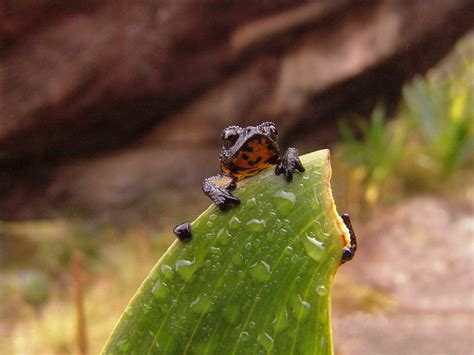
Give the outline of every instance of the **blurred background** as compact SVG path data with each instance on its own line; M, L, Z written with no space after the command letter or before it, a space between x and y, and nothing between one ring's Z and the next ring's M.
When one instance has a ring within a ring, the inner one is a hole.
M339 212L350 212L360 244L356 258L338 271L333 292L333 325L336 354L473 354L474 321L474 0L311 0L172 0L98 1L0 0L0 354L57 354L98 353L129 300L151 268L173 240L172 226L195 217L211 203L201 191L201 180L217 172L221 130L230 124L253 125L269 120L278 124L281 147L296 146L302 154L328 147L332 150L333 188Z

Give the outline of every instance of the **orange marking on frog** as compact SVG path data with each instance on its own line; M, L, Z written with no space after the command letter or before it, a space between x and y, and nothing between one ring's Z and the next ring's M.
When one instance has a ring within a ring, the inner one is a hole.
M246 144L244 148L240 150L238 154L232 161L238 170L234 173L237 175L245 174L247 176L251 176L275 163L268 163L268 160L278 155L278 151L270 145L266 137L260 137L249 140Z

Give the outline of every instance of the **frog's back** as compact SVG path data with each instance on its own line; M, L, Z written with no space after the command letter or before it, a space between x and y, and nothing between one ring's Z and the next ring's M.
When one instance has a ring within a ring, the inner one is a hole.
M264 135L260 134L256 134L246 140L244 144L237 150L229 161L221 161L221 172L231 175L239 181L247 177L252 176L265 169L277 163L279 155L278 147L276 145L273 141Z

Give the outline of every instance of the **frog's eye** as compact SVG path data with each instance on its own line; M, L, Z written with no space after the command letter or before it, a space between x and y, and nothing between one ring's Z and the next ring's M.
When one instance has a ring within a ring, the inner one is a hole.
M239 131L238 127L229 127L225 129L224 130L222 134L222 139L224 143L224 145L228 147L229 146L233 145L235 143L239 136Z
M274 123L272 122L267 121L267 122L262 123L259 127L265 134L271 138L271 139L276 140L278 133L278 132Z
M268 130L269 134L272 139L276 139L278 134L278 132L276 128L273 124L272 124L268 126Z

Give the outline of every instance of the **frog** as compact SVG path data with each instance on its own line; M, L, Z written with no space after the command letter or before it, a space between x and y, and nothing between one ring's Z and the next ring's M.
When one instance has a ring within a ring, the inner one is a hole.
M275 123L267 121L255 126L240 127L235 125L225 128L221 133L222 145L219 155L220 167L221 172L204 180L202 186L203 191L221 211L225 212L232 207L240 205L241 201L231 193L239 181L255 175L273 166L276 175L283 175L287 182L291 182L295 172L303 173L305 169L300 161L298 150L293 147L289 147L284 154L280 156L280 151L277 141L278 133ZM182 241L186 242L192 239L191 227L189 222L184 222L173 229L174 234ZM350 260L356 249L349 246L344 249L342 258L343 262ZM352 230L351 226L346 223L347 218L341 216L346 225Z
M224 129L221 136L222 140L222 146L219 156L221 174L205 179L202 186L205 194L224 212L232 206L240 205L240 200L232 195L231 191L235 189L238 182L249 177L253 176L266 169L275 166L275 175L284 174L285 179L290 182L295 171L304 172L305 170L301 162L296 148L290 147L282 157L280 157L280 150L277 142L278 132L274 123L270 122L265 122L257 126L249 126L244 128L237 126L231 126Z
M353 259L355 255L357 248L357 238L353 229L349 213L345 213L341 215L341 218L348 230L349 234L349 241L348 245L345 245L342 252L341 263L342 264L343 264Z
M241 201L231 193L236 187L238 182L246 178L253 176L270 167L275 166L275 175L283 175L288 182L292 181L295 170L303 173L305 170L299 158L298 149L289 147L281 158L280 151L277 141L278 133L275 123L266 121L256 126L241 127L234 125L227 127L221 133L222 145L219 155L220 167L221 172L204 180L202 186L203 191L223 213L231 207L239 205ZM185 222L175 227L173 231L180 240L185 241L192 239L192 235L189 222Z

